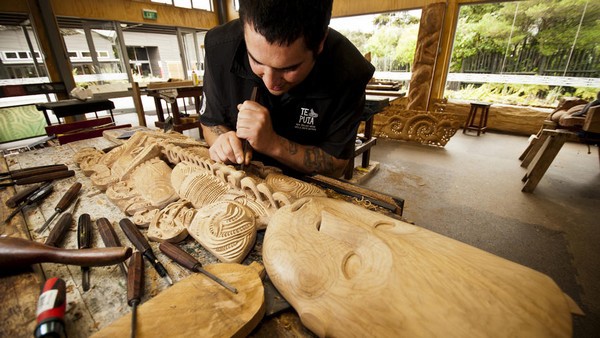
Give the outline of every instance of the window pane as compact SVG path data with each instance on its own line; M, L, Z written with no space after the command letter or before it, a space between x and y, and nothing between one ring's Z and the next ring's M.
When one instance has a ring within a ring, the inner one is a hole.
M174 0L174 5L178 7L187 8L192 8L191 5L191 1L189 0Z
M196 9L200 9L210 11L212 11L212 1L210 0L192 0L192 7Z

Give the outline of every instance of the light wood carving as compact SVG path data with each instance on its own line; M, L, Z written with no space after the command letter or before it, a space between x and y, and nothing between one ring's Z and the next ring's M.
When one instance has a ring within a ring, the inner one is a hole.
M135 167L129 178L125 180L118 181L107 188L106 193L107 197L125 213L129 215L151 209L161 209L170 203L180 199L171 185L170 178L171 168L164 162L158 158L153 158Z
M263 260L269 276L275 286L297 311L304 325L320 336L346 337L350 336L435 337L550 337L571 337L572 326L568 303L558 286L546 275L457 241L407 223L390 218L340 200L321 198L305 198L281 209L272 216L263 241Z
M314 196L327 197L326 193L321 189L316 186L290 177L279 173L271 173L265 178L265 182L275 191L283 192L288 194L294 198L294 199L298 199L304 197Z
M422 11L418 37L408 94L409 102L408 107L410 110L427 111L435 65L444 17L446 6L444 3L434 3L424 7Z
M147 235L149 239L158 242L163 241L167 241L175 243L179 242L185 239L188 235L187 229L195 215L196 211L188 201L179 201L170 204L165 208L156 213L149 225Z
M256 233L255 216L249 209L238 203L231 201L221 201L203 207L197 211L188 229L189 234L205 248L209 251L222 262L232 262L239 263L243 261L254 245L256 237Z
M419 143L424 145L439 146L443 148L464 122L464 117L458 114L446 112L431 112L407 110L406 108L400 105L391 105L375 116L374 127L376 134L380 137L385 137L394 139Z
M260 276L262 267L258 263L254 262L248 266L237 264L227 264L223 263L207 265L203 267L238 290L238 294L234 294L199 272L179 281L153 298L143 303L138 307L137 318L137 337L141 338L148 337L244 337L250 334L264 316L264 287ZM129 337L131 328L131 313L117 320L92 336L97 338L104 337L110 338L121 337Z

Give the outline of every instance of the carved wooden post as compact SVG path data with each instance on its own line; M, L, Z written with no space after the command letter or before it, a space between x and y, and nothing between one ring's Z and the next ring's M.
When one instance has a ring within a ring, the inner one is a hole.
M409 88L407 110L426 111L430 95L434 70L444 17L446 7L445 3L434 3L423 8L414 60Z

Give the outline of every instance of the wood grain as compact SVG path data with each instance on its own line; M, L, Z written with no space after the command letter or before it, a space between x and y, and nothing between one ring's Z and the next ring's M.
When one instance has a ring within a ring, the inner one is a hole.
M508 336L571 337L572 326L568 303L558 286L546 275L425 229L375 213L343 201L323 198L306 198L280 209L273 215L266 232L263 245L263 260L269 276L275 286L297 311L304 325L320 336L406 336L410 337L453 336L457 337Z
M264 316L264 290L260 274L264 268L259 263L253 263L249 266L237 264L214 264L203 267L239 290L237 295L232 293L202 274L194 274L189 277L178 282L152 299L138 307L137 320L137 337L240 337L248 335ZM131 314L128 314L97 333L92 337L124 337L129 335L131 326Z

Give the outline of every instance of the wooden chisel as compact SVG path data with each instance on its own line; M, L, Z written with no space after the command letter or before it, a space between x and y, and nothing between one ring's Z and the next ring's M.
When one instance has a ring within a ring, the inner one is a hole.
M20 203L26 200L32 194L43 186L43 184L42 184L34 186L30 186L18 192L7 200L4 204L8 207L13 208L17 207Z
M108 219L104 218L99 218L96 222L97 227L105 247L120 247L121 244L115 231L114 228ZM124 262L119 264L121 270L125 277L127 277L128 270L127 266Z
M0 269L19 268L31 264L48 262L84 266L104 266L117 264L124 261L132 255L132 248L125 247L83 249L66 249L54 247L32 241L19 238L5 237L0 237Z
M243 160L240 167L240 170L245 170L246 153L248 152L249 143L245 138L242 142L243 158ZM257 97L258 90L258 86L255 86L252 91L250 99L250 101L256 101Z
M87 249L91 248L92 236L92 231L91 218L89 214L85 213L80 215L78 220L77 235L77 239L78 249ZM88 291L90 287L90 267L82 265L81 267L82 277L82 287L84 291Z
M10 182L0 183L0 187L3 187L15 185L22 185L31 184L49 181L56 179L71 177L75 174L73 170L63 170L49 173L45 173L26 177L18 179L14 179Z
M4 179L9 178L16 179L47 173L61 171L67 171L68 167L63 164L59 164L55 165L41 166L14 170L6 172L0 173L0 179Z

